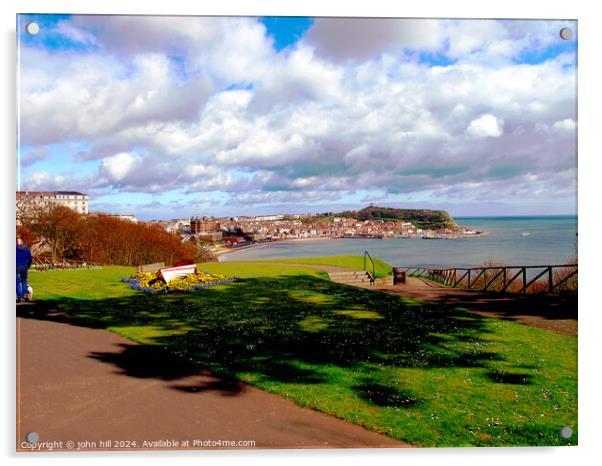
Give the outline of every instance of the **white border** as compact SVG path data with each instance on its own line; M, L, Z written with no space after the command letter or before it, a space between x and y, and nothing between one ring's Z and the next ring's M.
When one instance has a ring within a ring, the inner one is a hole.
M409 463L459 465L481 464L485 461L490 465L544 461L548 464L588 464L597 452L601 395L599 346L601 327L599 299L594 294L600 286L600 257L598 241L601 212L600 201L601 154L597 142L601 119L597 104L601 103L600 46L602 42L600 19L593 6L596 2L583 0L559 1L504 0L496 2L469 0L421 0L417 2L394 2L383 0L359 1L305 0L294 3L281 0L233 0L210 3L186 0L104 0L100 1L52 0L4 0L0 5L3 44L2 91L3 110L0 114L4 145L2 204L2 214L6 227L2 229L3 296L2 357L3 380L2 395L4 419L1 425L2 452L10 462L15 460L14 452L14 332L12 270L14 261L12 253L15 180L15 74L15 13L69 13L243 15L364 16L518 18L579 19L579 161L580 297L579 448L434 449L408 451L372 450L321 451L207 452L176 454L179 460L203 463L217 461L231 463L281 464L284 459L289 465L304 464L310 461L324 464L342 460L347 464L364 464L372 460L385 464ZM164 453L142 454L127 455L128 462L163 463L175 454ZM119 454L97 455L86 457L86 463L98 463L127 457ZM69 458L82 463L82 456L44 455L49 463L63 464Z
M99 2L84 2L77 0L22 0L17 2L19 12L42 13L46 12L63 13L143 14L192 15L243 15L258 16L262 15L341 16L361 16L446 17L499 18L543 18L574 19L581 13L587 13L591 8L587 3L578 1L566 2L556 0L542 1L506 0L502 2L479 2L475 0L456 0L452 2L443 0L423 0L419 2L393 2L382 0L373 0L369 2L353 0L342 1L306 0L293 3L275 0L230 0L226 2L193 2L185 0L158 1L154 0L103 0Z

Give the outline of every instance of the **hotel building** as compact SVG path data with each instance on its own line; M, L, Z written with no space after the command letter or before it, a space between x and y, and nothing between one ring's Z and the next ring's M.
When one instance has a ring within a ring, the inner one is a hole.
M19 224L20 218L29 216L35 209L55 206L62 206L67 207L81 214L89 214L88 195L83 193L72 191L17 191L16 196L16 207L17 221Z

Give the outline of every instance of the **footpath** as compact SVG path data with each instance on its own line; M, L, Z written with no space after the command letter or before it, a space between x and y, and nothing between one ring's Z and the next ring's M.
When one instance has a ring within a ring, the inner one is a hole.
M403 447L409 445L324 414L297 406L291 401L235 381L222 379L158 348L134 343L108 331L78 326L56 311L41 309L32 303L17 305L17 451L34 451L35 446L24 442L28 433L38 433L40 450L77 451L104 450L185 449Z

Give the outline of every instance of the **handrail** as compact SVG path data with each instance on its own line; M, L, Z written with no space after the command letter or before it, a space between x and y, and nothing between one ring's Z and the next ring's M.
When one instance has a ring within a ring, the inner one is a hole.
M434 268L430 270L448 271L459 270L483 270L481 269L490 270L499 270L500 268L513 269L524 269L545 268L550 267L554 268L569 267L577 267L579 264L563 264L559 265L548 265L510 266L503 265L497 266L475 267L463 267L441 268L440 269ZM425 268L427 267L411 266L409 267L405 266L401 266L401 268Z
M369 251L364 251L363 262L363 267L364 271L369 272L367 269L366 264L366 258L370 258L369 259L372 264L372 273L371 277L372 281L374 281L376 277L375 276L375 264L372 258L368 252Z
M578 273L578 264L563 264L561 265L520 266L497 266L475 267L433 268L414 266L398 267L405 270L408 276L426 278L447 286L484 291L499 292L517 292L523 294L532 288L534 284L539 283L537 292L544 292L549 294L564 291L576 291L576 286L568 281L575 278ZM535 269L540 269L528 275L526 271ZM555 274L555 269L565 270ZM514 291L509 287L514 283Z

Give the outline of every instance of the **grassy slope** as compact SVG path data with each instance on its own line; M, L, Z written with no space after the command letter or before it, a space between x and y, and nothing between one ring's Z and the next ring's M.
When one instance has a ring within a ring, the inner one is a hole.
M316 270L230 262L203 266L209 270L249 277L247 281L188 294L170 295L148 295L132 291L117 281L133 269L120 267L83 271L32 272L30 280L36 291L36 298L51 300L52 304L82 319L82 325L102 326L143 344L162 345L224 375L232 376L311 408L316 409L421 446L496 445L557 445L573 443L559 438L558 431L567 424L577 431L577 340L506 321L487 319L462 312L345 286L317 278Z
M363 269L364 262L362 256L327 256L325 257L299 258L273 259L266 260L266 262L279 263L289 263L315 265L327 265L357 269ZM377 258L373 258L375 265L375 272L376 278L385 277L392 273L392 266L389 264ZM370 272L372 270L370 261L367 259L367 267Z
M448 212L444 210L416 209L402 209L376 206L374 207L368 207L355 211L348 211L337 214L335 216L351 217L362 221L367 220L404 221L410 222L418 228L429 229L435 229L446 228L457 229L458 225Z

